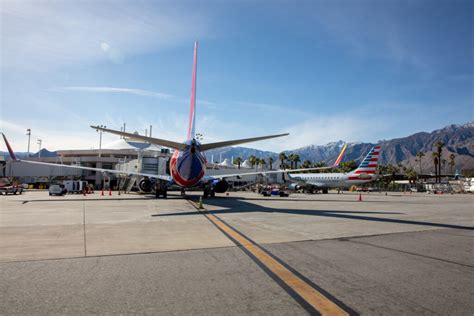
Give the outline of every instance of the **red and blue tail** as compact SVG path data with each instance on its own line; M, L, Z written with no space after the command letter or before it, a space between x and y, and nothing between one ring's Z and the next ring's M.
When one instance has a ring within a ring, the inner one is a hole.
M370 174L375 174L376 172L379 160L380 153L381 147L379 146L373 146L367 155L357 169L352 172L352 173L357 175Z
M196 103L196 91L197 69L197 55L198 43L196 40L194 47L193 72L192 70L192 85L191 90L190 109L189 118L188 133L187 138L188 140L192 140L195 136L195 125Z
M18 160L14 152L7 139L6 140L6 136L2 133L3 138L9 153L11 159L14 160Z

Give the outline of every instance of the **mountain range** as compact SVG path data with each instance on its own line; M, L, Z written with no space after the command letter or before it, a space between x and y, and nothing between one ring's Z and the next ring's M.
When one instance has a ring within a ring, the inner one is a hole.
M474 121L460 125L453 124L431 132L420 132L406 137L380 141L378 145L382 147L380 164L401 164L413 168L417 171L421 168L424 173L434 171L432 153L436 149L435 142L442 141L445 145L441 159L446 161L446 167L451 154L455 154L455 169L461 170L468 169L474 169ZM309 160L313 162L322 162L329 164L334 162L345 142L340 141L329 143L325 145L311 145L285 152L286 156L292 153L299 155L300 161ZM257 157L266 159L271 157L277 162L279 153L243 147L229 147L211 150L206 152L207 160L216 162L237 157L245 159L252 155ZM355 142L357 143L349 143L343 161L353 160L360 162L375 143ZM56 156L56 153L42 149L41 156L46 157ZM419 151L426 154L420 162L416 156ZM25 157L27 153L17 153L17 157ZM1 156L9 157L7 152L0 152ZM35 153L32 157L37 157L39 153ZM279 164L275 161L274 166Z
M420 132L406 137L380 141L377 145L382 147L380 164L400 164L414 168L419 172L420 164L416 156L417 152L422 152L426 155L421 159L421 170L427 172L434 168L433 165L432 152L436 150L435 143L441 140L445 145L443 151L442 158L448 162L451 154L455 154L455 169L474 169L474 121L459 125L450 125L440 129L429 132ZM334 162L345 142L343 141L329 143L325 145L311 145L289 151L285 151L286 156L292 153L299 155L301 162L308 159L312 162L322 162L329 164ZM231 147L205 152L209 160L212 156L216 162L222 157L222 159L234 157L248 158L251 154L261 159L271 157L277 161L279 153L264 151L241 147ZM357 143L349 143L344 157L344 161L352 160L361 161L375 143L355 142Z

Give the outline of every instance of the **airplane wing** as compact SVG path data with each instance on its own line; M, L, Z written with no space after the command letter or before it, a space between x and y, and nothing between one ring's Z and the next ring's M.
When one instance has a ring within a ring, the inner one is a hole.
M143 173L133 172L127 172L119 170L107 169L90 167L69 165L52 163L36 161L19 159L16 157L11 147L4 134L2 133L3 137L12 160L19 162L34 164L41 165L45 165L55 167L69 168L87 170L105 173L117 174L130 176L131 175L135 175L153 178L165 181L172 181L171 176L167 175L159 175Z
M150 137L120 131L104 128L97 126L91 126L93 125L89 126L94 129L99 130L126 137L130 139L144 141L153 144L161 145L162 146L180 150L184 149L186 145L182 143L167 140Z
M275 170L263 171L259 171L244 173L240 173L226 174L210 176L205 176L205 178L209 178L207 181L218 179L222 179L236 177L254 175L263 175L279 173L293 173L307 171L311 171L326 170L333 169L339 166L339 165L342 160L345 151L347 147L347 144L345 144L342 149L338 157L335 162L332 166L324 167L305 168L299 169L285 169ZM272 137L277 137L287 135L286 133L281 135L277 135Z
M204 151L212 149L225 147L246 143L258 141L273 138L280 137L289 135L289 133L285 133L283 134L271 135L258 137L242 139L234 140L219 142L205 144L201 144L200 147L201 150Z

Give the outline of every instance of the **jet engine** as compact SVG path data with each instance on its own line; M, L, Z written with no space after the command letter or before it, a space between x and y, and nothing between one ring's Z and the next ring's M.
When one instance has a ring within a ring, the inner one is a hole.
M214 184L214 191L217 193L223 193L227 191L229 187L229 186L228 182L224 180L221 180Z
M151 180L148 178L142 178L139 182L139 189L144 192L151 192L153 188L153 184Z
M289 188L289 189L297 191L297 190L301 189L301 185L300 185L296 183L292 183L288 186Z

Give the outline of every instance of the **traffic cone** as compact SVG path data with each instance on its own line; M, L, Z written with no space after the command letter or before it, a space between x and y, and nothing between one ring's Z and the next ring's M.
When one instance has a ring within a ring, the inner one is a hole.
M199 209L203 209L202 195L201 197L200 195L199 200L199 206L198 204L199 208Z
M362 201L362 196L360 192L359 195L358 201Z

